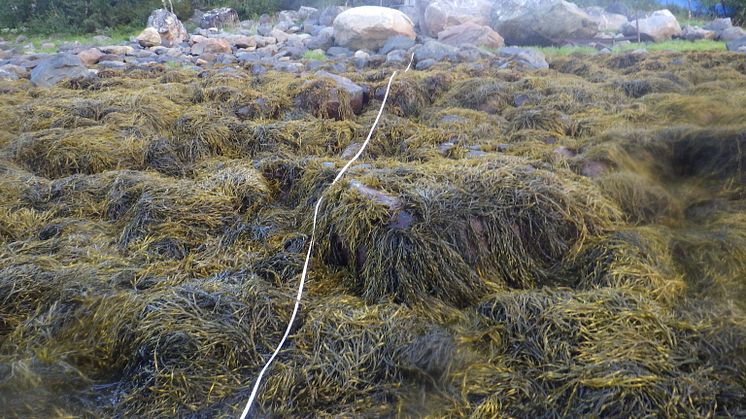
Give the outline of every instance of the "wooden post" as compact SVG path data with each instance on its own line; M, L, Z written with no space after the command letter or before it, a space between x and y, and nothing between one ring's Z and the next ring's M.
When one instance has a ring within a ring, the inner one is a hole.
M639 12L636 16L636 24L637 42L638 44L641 43L641 38L639 24Z

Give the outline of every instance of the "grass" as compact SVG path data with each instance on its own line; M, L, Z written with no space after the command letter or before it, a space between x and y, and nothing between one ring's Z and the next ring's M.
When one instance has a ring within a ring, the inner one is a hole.
M324 61L326 60L326 56L323 52L314 50L309 50L304 53L303 58L307 60L311 60Z
M649 51L695 52L718 51L725 51L726 47L724 42L709 40L698 40L694 41L678 40L672 40L656 43L633 43L621 45L616 45L611 48L613 53L619 53L631 51L639 49L645 49ZM548 56L566 56L578 54L583 55L594 55L599 51L593 47L585 46L562 46L560 47L537 47L535 48Z
M46 35L27 33L19 33L27 36L28 40L22 43L24 44L33 43L36 52L55 52L58 47L66 43L73 43L77 42L83 45L99 46L121 44L129 41L131 37L136 36L143 28L132 26L124 26L105 30L100 33L78 34L62 34ZM40 48L43 43L51 43L55 45L54 49L49 48L43 49ZM111 38L102 40L94 38L101 35Z

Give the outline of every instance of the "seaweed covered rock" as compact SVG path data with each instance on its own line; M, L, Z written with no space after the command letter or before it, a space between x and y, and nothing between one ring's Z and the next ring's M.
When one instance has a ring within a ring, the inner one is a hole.
M373 6L363 6L349 9L339 14L334 20L334 38L337 45L354 49L366 49L375 51L381 48L390 37L401 35L414 39L416 35L410 18L402 12L393 9Z
M418 170L402 168L379 169L331 190L322 208L324 216L320 230L327 245L325 255L333 263L347 266L355 271L358 278L353 288L362 296L373 301L389 296L406 303L415 304L433 297L457 306L473 303L488 291L508 286L522 288L551 284L562 260L576 251L576 247L590 236L603 232L618 215L618 210L600 196L593 186L580 180L564 180L554 173L532 166L529 161L499 159L480 164L449 167L425 166Z

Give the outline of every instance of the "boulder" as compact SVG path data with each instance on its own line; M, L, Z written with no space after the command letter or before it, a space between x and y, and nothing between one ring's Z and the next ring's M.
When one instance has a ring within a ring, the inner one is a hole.
M737 26L732 26L734 27L727 28L720 32L718 39L727 43L728 42L736 40L746 36L746 32L742 28Z
M15 74L19 78L27 78L29 74L28 69L22 66L11 64L7 64L0 66L0 70L7 73L11 73Z
M511 45L537 45L544 46L560 44L569 39L584 39L591 38L598 33L598 24L591 19L589 15L574 4L563 0L506 0L495 3L492 12L492 27L505 39L505 43Z
M139 34L136 39L140 46L147 48L156 46L161 45L161 38L158 32L155 28L148 27Z
M598 26L598 30L602 32L607 32L616 33L620 32L624 24L628 22L627 16L620 14L610 13L599 7L587 7L585 10L588 15Z
M420 61L432 60L436 62L448 60L455 61L458 59L458 55L459 49L453 46L444 44L434 40L429 40L417 48L414 54L415 61L419 63Z
M97 64L105 54L97 48L92 48L81 51L77 55L83 64L89 66Z
M324 26L332 26L335 19L338 15L346 10L346 8L342 6L331 6L326 8L319 13L318 21L319 25Z
M240 22L238 14L234 9L226 7L210 10L201 15L199 26L204 29L213 28L223 29L227 27L236 27Z
M386 41L382 47L379 52L382 54L387 54L392 51L397 50L407 50L411 48L416 44L414 40L406 36L397 35L390 38Z
M746 36L745 36L738 39L733 40L726 43L726 48L727 46L728 51L739 52L746 52Z
M325 27L319 31L317 35L313 36L307 43L308 49L321 49L325 50L333 46L334 42L334 29L331 27Z
M109 46L102 46L97 48L105 54L118 55L130 55L134 53L134 48L130 46L126 45L113 45Z
M208 38L200 42L195 43L191 48L191 54L196 56L204 54L218 54L223 53L228 54L232 53L232 49L230 44L225 39L215 38Z
M42 87L50 87L65 79L74 79L88 76L90 73L78 56L65 53L61 53L55 55L50 58L39 63L31 72L31 81L35 86Z
M148 19L147 26L155 29L158 33L161 39L161 44L170 47L181 42L182 42L188 38L188 34L184 26L179 20L176 15L164 9L158 9L153 12Z
M668 40L672 38L681 36L682 30L675 16L668 9L662 9L654 12L647 17L639 19L639 31L642 40L657 42ZM635 36L637 33L637 22L634 19L623 26L623 32L625 36Z
M605 11L608 13L621 15L627 17L629 17L631 14L629 7L624 3L618 0L614 0L610 5L606 7Z
M445 44L455 46L469 45L480 46L491 48L500 48L504 46L504 40L500 35L489 27L472 23L465 23L455 26L451 26L444 30L438 33L438 41Z
M707 39L712 40L716 39L717 35L716 31L708 30L699 27L686 25L683 30L681 36L683 39L691 41L703 39Z
M510 67L516 65L528 69L548 69L549 66L543 53L534 49L528 49L516 47L508 47L504 48L501 48L498 53L501 60L501 67Z
M273 28L270 32L269 37L272 37L276 39L278 44L279 43L283 43L287 41L289 37L289 35L283 31L276 28Z
M717 18L702 27L707 30L711 30L719 33L726 29L733 27L732 22L730 17L725 18Z
M5 70L4 71L1 67L0 70L0 80L5 81L14 81L19 80L19 79L18 75L13 72Z
M416 4L419 18L419 27L427 36L436 37L438 33L451 26L455 26L467 23L473 23L477 25L489 25L490 21L490 13L493 6L493 1L487 0L417 0Z
M349 102L350 108L355 114L359 114L362 110L365 99L365 90L360 86L354 83L349 79L341 76L329 73L325 71L319 71L314 74L319 78L332 80L336 86L336 88L344 92ZM332 106L334 104L331 98L327 102L327 106ZM336 106L339 107L339 99L338 96Z
M239 49L251 48L258 46L255 38L243 35L229 35L223 37L230 45L234 46Z
M413 23L410 18L400 11L383 7L371 6L363 6L346 10L338 15L333 22L335 43L341 46L356 49L364 49L375 51L382 47L390 37L400 35L415 39L416 35L414 30Z

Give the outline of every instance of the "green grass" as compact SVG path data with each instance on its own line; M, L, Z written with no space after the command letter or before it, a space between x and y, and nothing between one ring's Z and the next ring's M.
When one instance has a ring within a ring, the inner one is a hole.
M673 51L677 52L692 51L725 51L726 47L724 42L708 40L687 41L685 40L673 40L656 43L634 43L622 45L617 45L612 48L612 53L617 53L630 51L638 49L645 49L649 51ZM597 53L596 48L585 46L580 46L572 47L564 46L562 47L537 47L535 48L548 56L564 56L576 54L585 55L592 55Z
M309 60L313 60L322 61L326 60L326 55L322 52L313 50L309 50L304 53L303 58Z
M22 44L32 43L38 52L52 52L50 48L41 49L41 45L45 43L52 43L57 47L65 43L69 43L78 42L82 45L87 45L98 46L120 44L129 41L130 38L139 34L142 28L131 26L124 26L103 31L100 33L78 34L67 34L45 35L29 33L19 33L27 36L28 40L23 42ZM93 39L99 35L103 35L112 39L104 40Z

